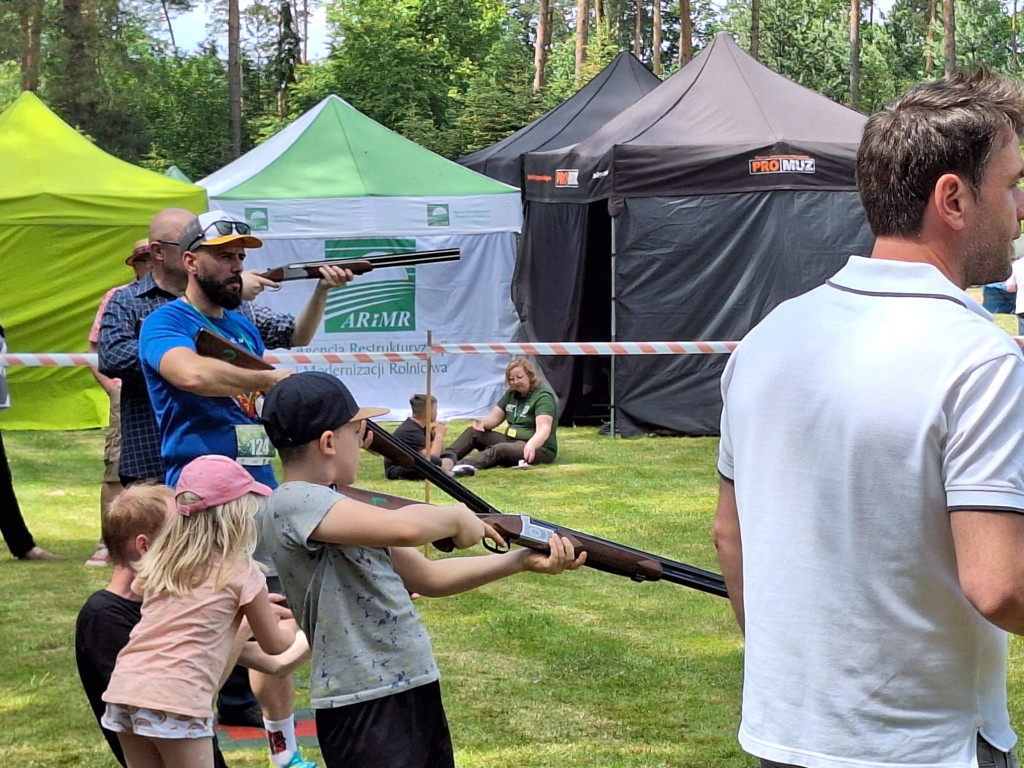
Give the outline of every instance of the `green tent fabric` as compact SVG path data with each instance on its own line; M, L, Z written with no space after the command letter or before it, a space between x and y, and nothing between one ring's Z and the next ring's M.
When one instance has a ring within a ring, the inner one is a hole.
M74 352L87 350L89 330L101 298L109 288L131 281L132 273L123 263L135 240L145 236L152 216L165 207L180 207L199 212L207 208L204 190L121 161L96 147L53 113L32 92L25 92L0 115L0 164L4 179L0 189L0 274L5 275L0 295L0 321L6 329L9 352ZM9 368L12 407L0 419L3 429L75 429L105 425L108 411L106 396L85 368Z
M237 161L200 181L217 200L362 198L367 197L402 198L443 194L460 196L507 194L511 191L507 186L456 164L391 131L354 108L338 96L331 95L277 134Z
M246 266L265 268L311 259L352 258L407 251L459 248L460 261L405 269L379 269L329 294L323 320L306 350L327 352L421 350L429 330L436 342L512 342L520 325L511 302L510 284L516 257L516 239L522 222L519 190L457 165L378 124L335 95L330 95L261 145L197 183L206 188L211 206L249 224L263 242L263 247L248 251ZM501 392L505 361L498 356L452 355L430 367L433 388L444 393L440 404L445 418L485 416ZM370 363L317 368L343 377L357 400L389 408L396 417L407 414L409 393L423 391L426 365ZM313 290L307 281L292 281L277 292L262 294L260 301L275 310L298 313Z
M193 182L177 165L172 165L164 171L164 176L180 181L188 183Z

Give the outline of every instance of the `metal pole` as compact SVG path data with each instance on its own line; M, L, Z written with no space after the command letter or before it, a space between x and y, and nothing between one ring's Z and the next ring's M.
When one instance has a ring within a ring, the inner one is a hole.
M432 336L432 331L428 330L426 334L427 343L426 396L426 406L425 433L426 459L430 461L431 434L433 429L432 408L432 356L431 349L433 341ZM430 504L431 481L424 475L424 486L425 502ZM428 542L423 547L424 556L429 557L431 546Z
M611 279L611 342L617 341L617 316L616 309L617 305L616 282L616 254L617 216L611 216L611 248L610 257ZM609 389L610 411L610 437L614 439L616 435L617 424L616 409L617 411L615 382L616 366L616 355L611 355L610 360Z

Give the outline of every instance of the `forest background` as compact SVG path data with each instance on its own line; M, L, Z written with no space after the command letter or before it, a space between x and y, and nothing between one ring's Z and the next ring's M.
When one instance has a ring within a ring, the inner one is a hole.
M1024 0L732 0L249 0L244 8L237 0L1 0L0 5L0 110L25 90L35 91L52 109L105 150L125 160L161 171L174 164L194 180L213 172L274 133L330 93L336 93L370 117L443 156L454 159L503 138L566 98L623 50L630 50L660 77L669 77L708 44L715 33L726 30L768 67L842 104L869 113L916 81L956 69L980 67L1019 76L1023 65L1018 15ZM196 51L186 51L175 42L175 18L202 5L209 20L207 39ZM328 54L316 59L309 58L310 18L318 8L327 22Z

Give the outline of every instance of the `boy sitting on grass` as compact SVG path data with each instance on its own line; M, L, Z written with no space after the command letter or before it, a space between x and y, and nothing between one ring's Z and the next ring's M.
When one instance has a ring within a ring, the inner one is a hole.
M586 554L576 558L569 540L552 536L548 555L524 549L509 554L429 560L414 547L450 537L458 548L469 548L486 537L503 545L501 537L463 505L439 507L418 503L391 511L345 497L345 488L355 482L366 419L387 413L387 409L358 407L348 389L335 377L319 372L298 373L278 383L266 396L261 417L269 438L280 454L285 478L263 511L263 541L269 548L288 600L312 647L311 697L324 764L329 768L445 768L454 766L453 749L440 695L439 674L426 630L412 604L410 592L431 596L453 595L522 571L556 574L582 566Z

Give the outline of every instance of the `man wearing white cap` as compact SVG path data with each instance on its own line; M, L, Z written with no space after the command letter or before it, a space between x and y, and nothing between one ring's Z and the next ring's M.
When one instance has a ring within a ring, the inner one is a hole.
M263 394L292 373L289 369L248 370L196 353L195 338L202 329L212 332L262 357L265 345L256 326L236 310L242 302L242 276L246 248L260 248L263 242L251 234L249 226L220 211L211 211L191 219L181 230L179 247L188 282L182 297L155 310L144 320L139 340L139 357L159 429L166 484L174 486L183 467L202 454L219 454L240 462L258 482L277 487L271 463L273 450L258 419L257 405ZM292 689L290 679L270 681L252 676L272 745L271 761L276 765L313 766L300 759L294 743L294 723L291 713ZM352 278L351 271L334 268L323 281L340 286ZM288 743L283 752L273 746Z

